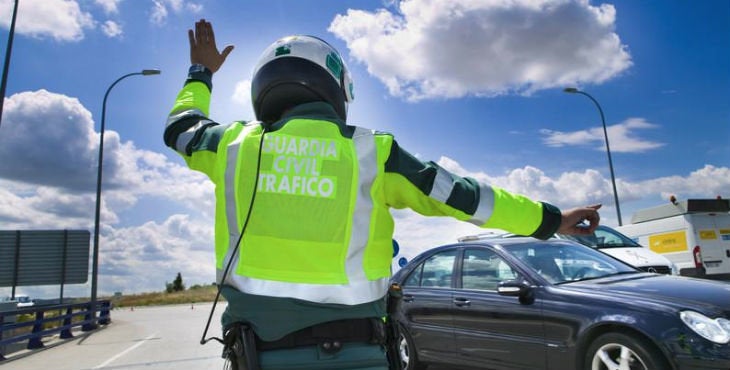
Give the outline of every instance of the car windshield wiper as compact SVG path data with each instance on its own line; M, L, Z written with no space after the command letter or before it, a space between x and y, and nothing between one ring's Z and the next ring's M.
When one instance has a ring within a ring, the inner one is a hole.
M629 270L627 271L621 271L606 275L602 276L603 277L609 277L623 275L633 274L644 273L644 271L638 270Z

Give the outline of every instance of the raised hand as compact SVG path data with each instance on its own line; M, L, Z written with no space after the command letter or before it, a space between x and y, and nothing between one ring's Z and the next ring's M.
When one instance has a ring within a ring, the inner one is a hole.
M211 23L204 19L195 23L195 30L188 30L190 46L190 60L191 64L201 64L213 72L217 72L235 46L227 45L222 52L218 51L213 30Z

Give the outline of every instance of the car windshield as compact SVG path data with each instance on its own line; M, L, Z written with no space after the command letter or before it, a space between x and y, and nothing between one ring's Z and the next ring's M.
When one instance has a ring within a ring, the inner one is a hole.
M594 249L569 242L559 242L555 243L524 243L507 245L503 246L509 253L521 261L536 273L542 276L551 283L560 284L583 280L594 279L615 275L634 273L640 273L636 269Z
M599 225L593 234L589 235L574 235L560 234L560 238L572 240L587 246L597 248L637 248L635 247L642 248L642 246L626 236L607 226Z
M18 296L17 299L18 302L23 303L27 303L31 302L30 298L27 296Z

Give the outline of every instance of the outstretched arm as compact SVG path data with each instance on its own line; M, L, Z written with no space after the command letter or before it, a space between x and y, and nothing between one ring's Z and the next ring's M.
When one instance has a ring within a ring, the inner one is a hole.
M191 64L201 64L207 68L213 73L219 70L227 57L234 48L234 45L227 45L220 53L216 45L214 32L211 23L203 19L195 23L195 30L188 30L190 46L190 58Z

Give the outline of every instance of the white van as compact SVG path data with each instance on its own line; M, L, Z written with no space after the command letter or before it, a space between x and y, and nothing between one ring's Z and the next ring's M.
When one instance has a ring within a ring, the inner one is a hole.
M632 218L631 224L618 227L619 231L648 247L653 251L664 255L678 267L680 274L686 276L720 278L730 278L730 199L690 199L678 202L673 196L668 204L637 211Z
M676 266L668 259L662 255L654 252L637 243L632 239L605 225L599 225L592 235L583 235L579 236L573 235L555 234L554 238L571 240L598 250L639 269L643 271L665 274L679 275L679 272ZM516 237L520 236L509 233L500 234L498 233L486 233L476 235L466 236L458 239L460 242L472 240L486 239L504 237Z

